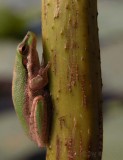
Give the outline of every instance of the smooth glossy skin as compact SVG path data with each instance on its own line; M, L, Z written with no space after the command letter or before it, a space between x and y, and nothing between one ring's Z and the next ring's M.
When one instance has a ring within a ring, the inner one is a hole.
M36 37L34 33L30 32L28 32L22 42L18 45L14 69L13 77L12 90L12 94L14 106L17 114L22 124L22 125L27 133L31 138L31 139L37 143L39 147L42 147L46 145L48 137L47 133L48 119L48 107L47 102L48 96L49 96L45 90L45 87L48 83L48 78L47 73L50 66L49 62L45 67L45 64L40 65L38 54L36 48Z

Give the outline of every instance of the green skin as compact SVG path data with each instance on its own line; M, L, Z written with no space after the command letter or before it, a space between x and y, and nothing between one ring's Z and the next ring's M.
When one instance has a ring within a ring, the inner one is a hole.
M23 40L17 47L17 52L15 62L13 77L12 90L13 103L14 103L15 110L19 118L24 129L31 139L37 143L39 147L43 147L47 144L48 138L47 128L48 126L48 110L47 95L45 89L46 86L48 82L48 78L47 73L50 66L50 62L45 66L43 62L43 57L42 59L41 66L40 64L38 54L36 48L36 37L34 33L30 32L29 31Z

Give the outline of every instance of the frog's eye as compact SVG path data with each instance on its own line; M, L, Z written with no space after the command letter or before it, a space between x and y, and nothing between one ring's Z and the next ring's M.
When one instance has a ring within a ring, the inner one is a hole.
M22 48L22 54L24 55L28 54L28 46L26 45L25 44Z
M19 46L19 52L23 55L27 55L28 53L28 46L26 45L23 45Z

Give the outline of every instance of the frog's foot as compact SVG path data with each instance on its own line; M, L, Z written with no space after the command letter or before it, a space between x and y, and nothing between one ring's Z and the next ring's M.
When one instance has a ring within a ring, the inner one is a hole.
M49 61L45 68L43 67L41 67L37 76L31 79L29 83L30 89L32 89L34 91L42 89L48 84L48 71L51 65L51 64Z
M49 61L45 67L44 66L40 68L39 72L39 76L40 74L42 77L46 77L43 75L47 74L48 71L51 66L51 62Z

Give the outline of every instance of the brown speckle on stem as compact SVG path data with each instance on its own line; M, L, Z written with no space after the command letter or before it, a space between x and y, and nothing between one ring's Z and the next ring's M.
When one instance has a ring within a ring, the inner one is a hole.
M57 0L56 3L56 8L54 14L54 19L58 18L60 13L60 0Z
M57 95L56 98L57 102L59 99L59 95Z
M78 65L74 62L72 61L74 60L71 60L70 65L68 68L67 74L68 72L67 76L68 74L67 78L69 83L68 82L68 87L72 89L72 86L73 88L76 84L78 80L78 76L79 78L78 73Z
M69 5L67 4L66 3L65 7L68 11L69 8Z
M50 6L50 4L51 3L47 2L47 6Z
M51 52L55 51L53 50L55 49L51 48Z
M65 127L65 116L60 117L58 118L60 123L60 128L62 129L64 125Z
M54 29L54 23L51 28Z
M56 76L57 69L56 71L57 66L57 62L56 57L57 59L56 52L55 50L54 52L53 55L54 53L53 60L53 71L55 74Z
M60 154L61 146L61 142L59 136L57 134L56 141L56 160L60 160Z
M86 78L85 77L87 76L83 75L82 76L81 80L81 84L82 98L82 102L83 106L87 107L85 106L87 106L87 101L86 90L85 85L86 87Z
M81 157L83 150L82 137L80 135L80 140L79 151Z
M65 145L67 149L68 159L69 160L75 160L76 158L76 152L74 150L74 145L73 138L70 138L66 141Z
M70 47L69 44L70 46L69 42L70 41L67 41L64 47L65 50L69 50Z
M46 1L44 0L44 16L47 24L47 8Z
M61 35L63 35L63 28L60 32Z

